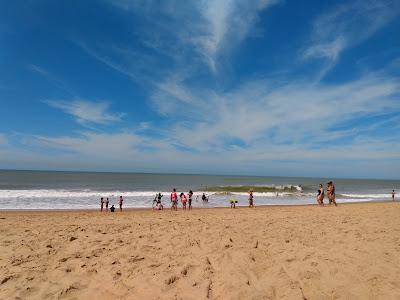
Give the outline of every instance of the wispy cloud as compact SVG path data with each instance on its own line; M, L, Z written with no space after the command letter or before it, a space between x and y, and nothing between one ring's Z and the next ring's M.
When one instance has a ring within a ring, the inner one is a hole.
M191 57L191 62L195 61L194 55L198 56L200 60L207 64L214 74L217 70L221 55L227 56L248 34L257 21L258 13L281 1L275 0L256 0L244 1L224 0L188 2L176 1L160 2L146 1L112 0L106 1L129 13L135 14L138 18L143 18L146 25L145 34L142 39L144 45L176 60L182 60L182 52ZM162 24L158 23L161 16L163 20L168 20Z
M38 74L46 79L54 85L66 92L70 95L74 97L77 97L75 92L70 88L66 82L60 79L56 76L44 68L40 66L33 64L29 64L25 67L30 71Z
M105 102L92 102L84 100L58 101L59 100L47 100L46 103L52 107L60 109L66 113L74 117L77 122L82 124L89 123L106 124L112 122L116 122L120 121L124 115L123 113L115 113L109 112L109 103Z
M270 6L271 6L281 1L256 0L254 1L247 1L220 0L216 1L199 1L198 8L202 16L202 23L197 26L200 30L197 34L193 36L192 40L198 51L205 59L213 72L216 72L218 62L220 59L219 55L228 49L232 49L246 37L252 26L257 22L258 13Z
M333 10L318 17L314 23L309 45L305 49L302 54L305 59L317 58L326 60L327 64L323 71L326 72L335 65L343 51L348 48L356 46L369 38L386 25L395 17L400 14L400 5L398 1L382 0L376 1L354 1L344 4L338 6Z

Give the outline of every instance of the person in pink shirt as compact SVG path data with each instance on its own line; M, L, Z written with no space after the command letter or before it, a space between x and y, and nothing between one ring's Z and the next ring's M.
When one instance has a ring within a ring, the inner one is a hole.
M181 201L183 208L183 210L186 210L187 199L185 194L182 192L180 195Z

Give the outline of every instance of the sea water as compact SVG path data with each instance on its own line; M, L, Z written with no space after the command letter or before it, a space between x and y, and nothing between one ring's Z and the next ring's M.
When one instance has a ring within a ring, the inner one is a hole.
M193 190L193 207L220 207L229 206L229 199L238 199L238 205L248 205L247 187L257 187L266 191L253 193L255 205L276 205L315 204L318 186L321 182L325 188L328 181L333 180L336 188L336 198L338 203L389 200L393 189L397 190L400 186L400 180L377 180L287 177L235 176L162 174L79 172L27 171L0 171L0 209L95 209L100 207L100 197L109 197L111 205L117 205L119 196L124 196L124 207L137 208L151 207L156 193L160 192L165 196L161 199L165 207L170 207L170 193L174 187L178 193ZM204 192L209 198L208 203L203 203L201 197Z

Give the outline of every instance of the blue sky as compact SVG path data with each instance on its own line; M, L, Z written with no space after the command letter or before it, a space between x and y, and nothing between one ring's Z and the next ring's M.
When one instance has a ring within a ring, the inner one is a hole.
M389 178L400 178L400 1L288 1L271 0L157 1L111 0L83 1L17 0L0 2L0 169L29 169L160 172L260 175Z

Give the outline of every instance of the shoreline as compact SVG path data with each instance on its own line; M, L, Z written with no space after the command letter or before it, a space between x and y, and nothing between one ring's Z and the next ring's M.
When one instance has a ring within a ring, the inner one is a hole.
M106 212L107 211L100 212L100 209L96 208L90 208L86 209L78 208L76 209L0 209L0 213L9 213L30 212L35 213L40 212L49 213L47 212L64 213L73 213L86 212L110 213L110 211ZM320 206L316 203L312 204L271 204L255 205L254 209L255 208L274 208L297 207L309 207ZM376 203L394 203L399 202L400 204L400 199L395 199L395 201L389 200L374 200L368 201L350 202L338 203L338 206L349 205L361 205L369 203L373 204ZM228 206L198 207L194 207L193 210L202 210L225 209L233 210L242 209L251 209L246 205L236 206L236 208L232 209ZM123 208L123 212L146 211L153 211L153 209L149 207L130 207L128 208ZM170 206L164 207L164 211L170 211ZM117 206L114 214L121 213ZM178 211L183 211L182 207L178 206ZM325 204L322 208L331 206L329 204ZM154 211L158 213L158 210ZM190 211L187 209L188 213Z

